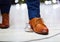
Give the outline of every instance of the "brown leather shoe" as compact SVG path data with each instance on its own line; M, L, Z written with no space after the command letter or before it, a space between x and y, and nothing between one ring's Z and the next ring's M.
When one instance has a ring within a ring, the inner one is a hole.
M43 22L41 18L34 18L32 19L31 19L29 23L33 31L39 34L46 35L48 34L48 29L44 23Z
M9 14L4 13L3 15L2 13L2 24L0 24L0 28L3 29L10 27L9 26Z

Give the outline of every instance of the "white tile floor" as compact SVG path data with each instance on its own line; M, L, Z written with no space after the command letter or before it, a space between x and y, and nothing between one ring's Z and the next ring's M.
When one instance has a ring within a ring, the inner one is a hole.
M27 24L29 19L28 18L28 13L26 4L21 4L23 5L16 4L18 5L13 5L11 6L10 17L10 27L7 29L0 29L0 41L12 41L16 42L14 41L19 42L23 42L21 41L26 42L60 42L60 4L49 5L41 4L41 5L40 9L41 7L40 11L41 9L40 13L41 11L41 16L43 19L45 23L49 29L49 35L40 35L33 32L32 33L30 32L25 32L25 31L24 27L25 29L26 25ZM0 23L1 21L1 14L0 16Z

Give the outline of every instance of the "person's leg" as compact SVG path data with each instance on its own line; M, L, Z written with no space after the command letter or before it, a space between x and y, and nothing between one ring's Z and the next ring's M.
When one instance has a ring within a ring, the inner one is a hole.
M46 26L43 22L40 16L40 0L26 0L28 9L29 19L30 20L29 23L33 31L40 34L48 34L48 30Z
M0 24L0 28L4 29L9 27L9 13L11 4L4 4L6 5L2 4L1 7L2 5L1 10L2 20L2 24Z
M40 1L38 0L26 0L28 9L29 19L35 18L36 17L40 17L40 6L39 8L40 4Z

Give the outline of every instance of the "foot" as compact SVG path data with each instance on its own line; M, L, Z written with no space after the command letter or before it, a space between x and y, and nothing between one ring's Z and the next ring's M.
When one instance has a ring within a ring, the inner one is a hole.
M3 29L10 27L9 26L9 14L5 13L3 13L2 16L2 24L0 24L0 28Z
M32 19L31 19L29 23L31 27L31 29L35 32L39 34L46 35L48 34L48 29L44 23L43 22L41 18L34 18Z

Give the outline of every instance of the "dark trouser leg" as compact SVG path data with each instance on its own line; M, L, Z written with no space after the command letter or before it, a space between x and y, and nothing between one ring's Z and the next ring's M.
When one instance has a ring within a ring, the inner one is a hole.
M40 17L40 0L26 0L27 5L28 9L29 19L35 18L36 17Z

